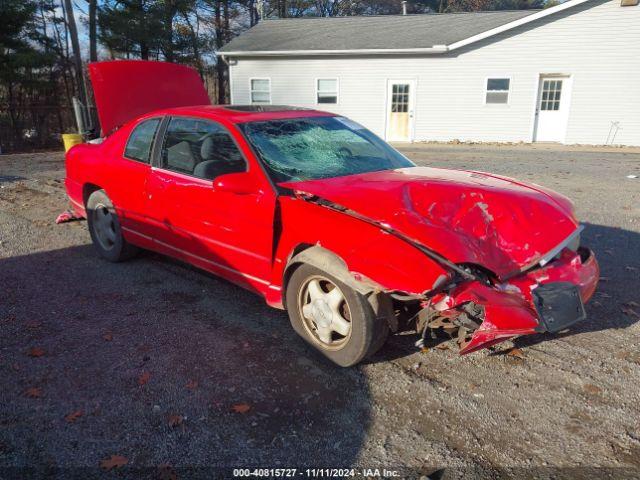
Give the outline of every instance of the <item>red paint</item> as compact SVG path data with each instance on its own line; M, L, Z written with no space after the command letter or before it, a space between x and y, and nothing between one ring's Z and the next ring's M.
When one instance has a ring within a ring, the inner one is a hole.
M134 60L89 63L89 71L102 131L107 135L127 122L139 116L158 109L195 105L210 105L210 101L201 79L196 71L188 67L170 63Z
M211 106L188 107L188 103L204 103L202 84L193 70L154 62L109 62L90 66L100 116L106 131L124 124L98 145L85 144L73 147L66 156L66 188L76 213L85 214L83 192L94 186L104 189L116 207L128 242L174 256L233 281L264 296L270 305L282 308L284 271L293 253L307 246L320 245L338 255L356 278L388 291L417 294L430 290L441 276L453 277L453 273L408 243L376 226L334 210L288 195L279 196L236 124L251 121L332 115L318 111L242 112ZM530 291L539 283L566 281L579 285L585 302L593 293L600 273L593 254L584 264L575 252L565 249L560 259L525 274L519 271L535 263L574 231L577 225L569 199L543 188L484 173L417 167L321 180L290 183L283 186L324 198L386 225L454 262L477 264L496 275L496 288L470 280L433 300L444 313L471 299L485 306L487 318L464 353L516 335L535 333L538 322ZM205 118L223 125L233 137L248 163L248 172L224 175L211 182L126 159L123 154L128 135L141 120L171 115Z
M543 192L536 188L482 173L422 167L347 176L335 179L288 183L289 187L314 194L342 205L371 218L385 223L433 249L455 263L472 263L484 266L499 276L505 276L537 261L572 233L578 225L569 207L558 194Z

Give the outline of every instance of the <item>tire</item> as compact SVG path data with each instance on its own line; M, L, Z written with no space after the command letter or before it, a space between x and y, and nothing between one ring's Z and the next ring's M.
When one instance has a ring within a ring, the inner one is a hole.
M308 264L302 264L293 273L288 282L286 292L286 304L292 327L303 339L336 364L346 368L355 365L365 358L373 354L384 344L389 330L385 320L377 317L366 297L328 273ZM350 324L347 332L344 321ZM339 291L332 293L335 287ZM337 299L341 293L342 300Z
M126 241L122 235L120 223L113 205L104 190L96 190L89 197L86 204L88 228L95 248L101 257L111 262L120 262L128 259L134 256L138 253L138 248Z

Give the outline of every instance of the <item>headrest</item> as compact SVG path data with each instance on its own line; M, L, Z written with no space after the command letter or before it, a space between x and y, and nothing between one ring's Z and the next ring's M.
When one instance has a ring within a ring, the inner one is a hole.
M201 145L200 153L202 161L211 160L214 156L214 143L212 137L208 135L204 140Z
M197 164L194 169L193 174L197 177L212 180L220 174L220 167L219 162L210 160L206 161L203 161Z

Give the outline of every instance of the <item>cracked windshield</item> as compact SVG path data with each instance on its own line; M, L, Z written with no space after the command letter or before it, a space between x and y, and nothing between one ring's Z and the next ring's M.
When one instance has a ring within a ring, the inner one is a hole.
M314 117L246 123L240 127L277 182L319 179L414 166L412 162L362 126L343 117Z

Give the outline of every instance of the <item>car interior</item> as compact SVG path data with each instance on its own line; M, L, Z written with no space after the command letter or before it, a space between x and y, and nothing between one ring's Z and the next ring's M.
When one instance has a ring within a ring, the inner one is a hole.
M180 118L172 118L166 132L162 150L162 164L165 169L201 178L212 180L223 174L241 172L246 171L246 163L236 144L224 128L210 121Z

